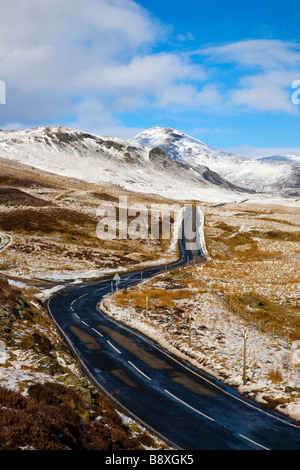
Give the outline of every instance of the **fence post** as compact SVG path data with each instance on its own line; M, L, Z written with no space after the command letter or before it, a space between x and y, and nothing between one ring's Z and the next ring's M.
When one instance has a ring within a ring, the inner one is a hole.
M245 329L244 336L244 345L243 362L243 385L247 384L246 383L246 344L247 336L247 332Z

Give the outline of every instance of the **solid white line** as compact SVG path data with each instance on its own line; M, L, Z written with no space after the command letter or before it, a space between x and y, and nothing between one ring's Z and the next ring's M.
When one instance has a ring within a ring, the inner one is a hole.
M142 375L150 381L153 379L150 378L144 373L136 366L130 361L127 362L134 368Z
M156 349L169 358L178 364L204 381L205 381L223 393L228 395L232 398L243 403L245 405L271 417L288 425L299 429L299 425L289 422L277 416L270 414L269 412L257 407L254 403L252 404L248 402L244 401L244 399L236 396L216 384L210 380L202 376L198 373L194 371L180 361L180 359L172 356L165 351L164 351L158 346L152 343L147 342L150 344ZM122 325L122 329L127 329L126 326ZM143 334L142 338L145 342L145 337ZM135 335L139 336L136 332ZM109 319L113 322L114 320Z
M92 329L92 330L102 337L104 336L100 333L100 332L93 328Z
M108 339L107 341L113 349L114 349L120 354L122 354Z
M179 364L179 365L195 375L196 376L201 378L201 380L205 381L223 393L251 408L252 408L259 412L290 426L295 427L299 430L299 425L285 421L284 419L271 414L267 411L257 407L255 403L252 404L245 401L242 397L238 397L217 384L211 380L207 379L181 362L179 358L176 358L164 351L158 346L152 343L149 343L156 349L169 358L173 361ZM111 322L120 325L117 321L108 316L108 317ZM132 331L123 324L122 327L125 330ZM161 274L159 273L151 277L153 278L157 277ZM140 332L144 341L146 341L145 336ZM77 298L72 301L71 306L75 302L78 298ZM97 305L97 309L100 311L99 302ZM140 337L139 333L134 333L139 337ZM83 295L79 298L89 294L89 293ZM127 279L133 280L131 277ZM75 315L79 318L76 312Z
M175 399L191 409L204 417L212 421L216 421L214 419L206 415L193 407L177 397L167 390L165 388L164 391Z
M74 314L79 320L80 318L76 312L74 312Z
M263 446L252 440L241 434L239 434L239 436L258 446L266 450L271 450L268 448Z

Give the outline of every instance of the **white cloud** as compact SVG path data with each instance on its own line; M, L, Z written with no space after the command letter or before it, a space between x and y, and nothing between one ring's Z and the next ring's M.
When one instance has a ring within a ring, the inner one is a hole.
M0 120L5 123L9 121L32 122L36 120L55 121L69 118L70 122L89 123L95 129L106 120L107 125L116 124L114 113L139 109L144 105L159 106L178 103L190 105L200 99L209 102L209 95L214 101L215 95L212 89L198 93L197 83L206 79L205 73L201 67L179 53L152 53L151 48L167 34L168 28L161 24L133 0L44 0L15 0L1 5L0 32L0 55L2 79L8 84L7 104ZM89 117L86 108L91 111Z
M145 43L151 43L160 31L161 26L157 20L153 20L144 9L132 0L71 0L54 0L41 2L40 0L15 0L11 2L4 2L1 6L1 18L2 22L0 34L1 39L5 38L9 44L18 48L28 45L35 46L37 38L39 43L61 44L65 46L76 46L81 43L90 44L97 48L97 42L103 50L103 38L110 40L105 46L113 46L118 49L132 47Z
M300 155L300 147L258 147L247 145L236 146L227 148L226 151L234 154L250 158L255 157L264 157L280 155L280 156L293 155Z
M6 124L2 126L1 125L1 130L5 131L8 130L21 129L25 129L26 127L25 125L19 122L11 122Z
M222 112L229 110L249 110L295 112L297 107L292 105L288 88L292 81L300 78L300 52L297 44L276 40L247 40L224 45L207 47L197 51L197 57L176 51L152 52L159 41L166 40L169 30L133 0L21 0L14 0L1 3L0 32L0 44L1 78L7 85L6 104L0 108L0 128L12 122L28 125L68 122L79 128L98 133L105 129L119 129L123 136L128 129L117 116L130 111L136 112L144 108L160 110L170 109L175 111L184 109L203 113ZM224 64L230 64L232 73L237 73L230 85L223 82L222 68ZM179 39L193 39L188 33Z
M293 114L297 112L297 108L292 104L291 97L291 83L295 73L289 73L286 71L271 71L264 74L244 77L241 81L241 87L233 90L229 94L232 102L236 105L245 105L249 108L261 111L282 111Z
M224 45L207 47L197 52L202 56L207 56L207 63L221 66L225 64L232 64L232 69L235 74L235 84L228 89L226 93L228 105L232 108L241 107L247 110L284 112L293 114L299 112L291 102L291 84L300 74L300 48L299 44L273 39L265 39L261 40L252 40L240 41Z
M182 80L197 80L205 78L205 74L199 67L187 62L181 56L169 53L161 53L149 55L138 55L133 57L130 61L125 63L119 62L103 66L103 64L92 65L90 69L84 70L72 80L71 84L75 89L81 87L106 92L114 91L117 92L134 92L137 96L139 93L148 94L153 94L175 81Z
M256 67L265 70L300 66L300 61L299 44L287 41L272 39L254 39L241 41L222 45L212 46L204 48L198 51L201 55L205 55L209 56L211 61L215 63L234 63L247 68L252 67Z

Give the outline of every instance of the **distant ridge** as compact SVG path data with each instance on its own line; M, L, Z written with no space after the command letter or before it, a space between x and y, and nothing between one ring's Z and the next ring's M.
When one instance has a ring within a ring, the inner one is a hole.
M287 196L300 196L300 156L278 156L271 158L253 158L249 159L219 150L214 149L201 141L182 132L168 127L153 127L146 130L129 140L132 144L150 147L159 147L174 160L186 163L194 167L202 165L217 173L226 180L237 186L260 193L264 193Z

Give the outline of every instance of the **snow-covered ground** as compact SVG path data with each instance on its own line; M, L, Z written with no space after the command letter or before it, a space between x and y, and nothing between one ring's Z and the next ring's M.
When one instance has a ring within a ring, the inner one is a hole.
M15 326L11 334L10 345L5 345L4 341L0 341L0 387L17 392L27 396L28 387L38 383L43 384L51 382L62 384L75 390L80 394L80 386L83 393L93 389L93 385L87 381L80 368L80 366L66 349L61 347L61 338L58 332L48 320L47 314L34 299L33 303L40 313L40 323L33 324L22 321ZM116 411L120 417L124 426L129 427L131 435L136 436L137 440L141 436L146 435L151 436L147 447L145 444L143 447L148 450L167 449L168 445L155 435L150 432L140 423L116 409ZM51 341L53 347L51 357L44 355L38 353L32 349L27 350L19 346L19 343L32 333L38 333L47 336ZM57 361L56 369L60 368L60 372L51 373L51 369L53 362ZM27 435L28 443L31 440L30 431ZM53 287L52 293L58 289ZM31 450L40 450L34 448Z
M283 401L282 405L278 404L277 409L295 419L300 421L300 389L299 385L300 373L300 355L299 342L292 343L289 348L284 339L259 331L255 328L247 325L243 319L228 315L228 312L212 293L196 295L193 300L188 302L188 311L192 316L192 345L190 349L188 342L188 313L180 321L174 318L170 312L158 315L151 312L151 304L147 323L145 310L141 312L130 306L119 306L115 294L104 300L101 306L108 314L154 339L164 347L184 359L199 367L229 385L236 387L239 391L260 402L267 404L272 400ZM246 347L247 353L247 383L243 386L243 358L244 336L247 331ZM272 382L272 377L278 369L283 378L277 382ZM186 300L176 302L176 307L186 309ZM163 276L155 287L164 288ZM289 393L285 391L287 386L296 389Z
M104 299L101 306L108 314L153 338L163 346L224 382L257 401L271 406L300 422L300 340L292 338L299 313L300 286L299 269L300 264L299 229L300 222L298 209L246 204L207 208L205 233L209 252L212 257L211 261L200 266L188 266L182 269L181 273L167 272L151 281L144 282L142 286L128 289L127 293L120 292ZM259 310L245 303L240 303L240 311L227 301L232 297L241 301L249 294L265 300L268 315L262 323L257 319ZM260 232L253 234L254 242L249 237L249 244L232 246L224 243L236 235L254 233L254 229ZM259 235L273 230L285 233L290 239L272 240ZM183 289L180 298L176 298L173 305L167 305L163 298L164 294L179 292L178 288ZM245 331L246 333L246 366L247 382L243 385L243 362ZM149 296L148 322L146 316L145 297ZM191 348L189 344L189 313L191 317ZM252 257L251 249L254 245L257 258ZM157 300L150 300L152 293ZM159 307L161 299L165 307ZM222 254L221 259L215 257Z

